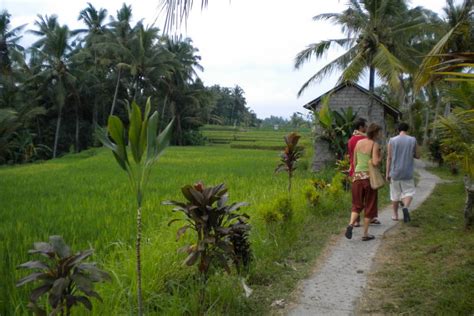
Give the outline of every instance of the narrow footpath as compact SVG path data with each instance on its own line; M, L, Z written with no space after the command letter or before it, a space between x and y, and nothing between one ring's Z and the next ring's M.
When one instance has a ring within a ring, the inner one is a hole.
M369 233L375 236L375 240L365 242L361 241L362 227L353 229L353 236L351 240L346 239L343 231L335 244L329 250L324 262L318 264L318 268L310 278L301 282L298 288L298 302L288 311L288 315L354 315L357 303L362 295L367 283L367 275L371 268L376 253L383 239L384 233L398 223L403 226L403 221L391 221L392 207L388 206L379 211L379 218L382 224L370 226ZM441 181L438 177L426 171L424 162L416 160L415 171L419 176L419 181L416 188L416 194L409 209L414 210L431 194L436 184ZM404 219L400 208L399 209L399 218Z

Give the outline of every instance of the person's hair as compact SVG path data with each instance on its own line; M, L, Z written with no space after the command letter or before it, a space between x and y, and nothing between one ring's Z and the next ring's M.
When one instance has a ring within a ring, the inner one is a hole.
M367 122L364 118L361 118L357 119L354 123L353 127L355 130L359 130L361 127L365 127L366 126L366 122Z
M403 122L402 122L398 124L398 128L397 128L399 132L403 131L407 132L409 128L409 125L407 123Z
M375 123L371 123L368 127L367 131L367 135L368 139L369 139L373 140L379 131L382 129L381 126Z

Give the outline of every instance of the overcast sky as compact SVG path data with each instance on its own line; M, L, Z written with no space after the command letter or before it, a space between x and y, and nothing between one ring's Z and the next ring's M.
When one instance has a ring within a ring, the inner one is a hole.
M307 113L301 106L335 86L339 74L327 78L322 82L309 88L302 97L297 98L296 94L303 83L320 68L343 51L336 50L330 53L325 60L307 63L301 70L294 70L294 56L309 44L322 40L343 37L339 27L326 22L313 22L312 17L321 13L340 12L346 8L346 1L340 0L210 0L208 9L200 11L200 1L194 0L196 6L187 24L187 30L183 27L181 32L192 39L202 58L201 63L206 70L199 75L207 86L215 84L231 87L238 85L244 89L247 105L256 112L259 119L272 115L288 117L294 112ZM60 24L67 24L71 29L84 27L77 19L80 11L90 2L98 9L102 7L108 10L108 15L114 15L124 2L115 0L64 1L42 0L0 0L1 9L7 9L12 16L12 26L28 23L27 28L32 29L37 14L47 15L58 14ZM132 5L134 20L144 19L146 24L152 24L159 15L158 8L159 0L130 0L125 3ZM436 12L441 13L446 0L411 0L411 6L421 5ZM26 34L23 43L27 47L35 38ZM368 87L368 78L359 83ZM160 27L161 17L157 22Z

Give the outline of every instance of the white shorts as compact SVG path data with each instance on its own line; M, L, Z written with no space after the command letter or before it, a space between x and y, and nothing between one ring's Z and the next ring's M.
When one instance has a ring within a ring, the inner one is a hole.
M414 180L412 179L410 180L391 180L390 185L390 199L395 202L400 201L404 198L408 197L412 197L414 196L416 191L415 186Z

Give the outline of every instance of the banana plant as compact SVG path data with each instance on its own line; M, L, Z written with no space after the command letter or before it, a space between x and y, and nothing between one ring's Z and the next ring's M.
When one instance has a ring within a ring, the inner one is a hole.
M133 100L131 107L127 106L129 121L128 131L126 131L123 123L119 117L114 115L109 116L107 129L98 128L98 137L104 146L110 149L118 164L128 175L132 189L136 193L137 209L136 219L137 231L136 241L137 283L138 314L143 316L143 309L141 283L141 249L142 227L141 215L144 192L153 164L156 162L170 142L173 120L171 121L161 133L157 134L159 121L158 112L156 111L150 116L151 105L150 98L148 98L143 116L137 103Z

